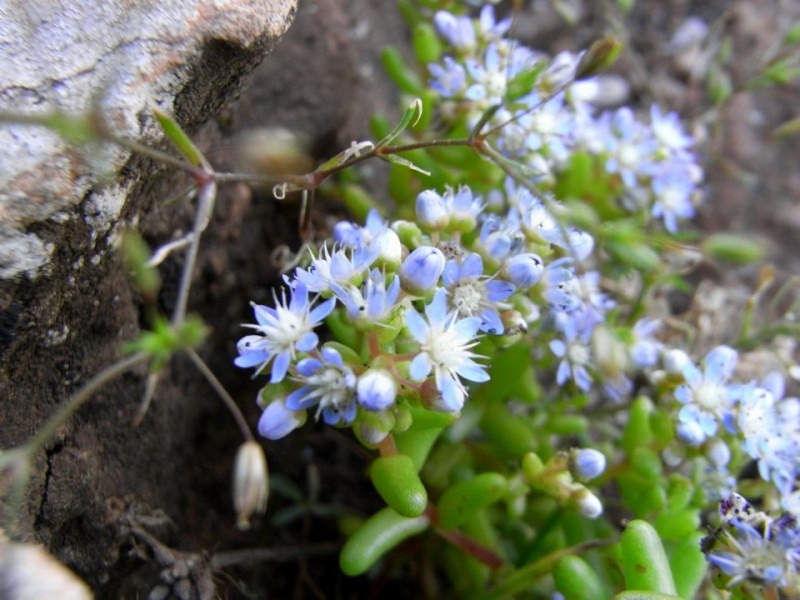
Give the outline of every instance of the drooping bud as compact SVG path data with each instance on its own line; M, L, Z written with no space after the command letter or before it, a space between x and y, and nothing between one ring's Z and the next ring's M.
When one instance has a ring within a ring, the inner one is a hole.
M234 468L233 490L234 504L237 516L237 527L243 530L248 529L250 525L250 517L254 514L263 514L266 509L269 490L268 470L266 458L262 447L255 440L249 440L240 446L235 459Z

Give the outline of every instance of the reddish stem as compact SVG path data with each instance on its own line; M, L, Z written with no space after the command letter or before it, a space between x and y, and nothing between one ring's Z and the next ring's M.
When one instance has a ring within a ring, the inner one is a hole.
M444 530L436 526L438 519L438 512L434 506L429 503L425 509L425 513L431 521L437 534L447 541L471 556L493 569L498 569L504 565L505 561L493 551L468 536L459 530Z
M394 456L398 454L398 452L395 441L392 435L388 434L378 445L378 449L381 457L387 457Z

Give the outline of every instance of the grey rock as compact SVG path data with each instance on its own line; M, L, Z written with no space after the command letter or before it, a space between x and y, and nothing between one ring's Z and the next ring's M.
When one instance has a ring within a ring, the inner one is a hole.
M177 115L184 124L196 124L208 119L240 89L242 77L255 67L289 26L296 8L296 0L219 0L215 2L188 2L184 0L85 2L0 0L0 112L35 116L57 111L72 115L96 114L118 135L150 144L160 141L161 133L147 109L151 104ZM77 208L88 199L88 221L93 239L100 240L112 233L138 174L120 179L116 175L131 156L127 152L108 146L75 149L43 127L18 124L0 124L0 279L33 278L49 270L54 246L31 231L32 226L49 220L56 223L84 217Z

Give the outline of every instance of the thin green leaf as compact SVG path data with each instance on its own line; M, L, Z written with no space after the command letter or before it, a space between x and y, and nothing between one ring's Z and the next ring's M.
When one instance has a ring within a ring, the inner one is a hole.
M380 158L390 163L399 165L428 176L432 173L423 169L417 166L410 161L400 156L396 155L381 155Z
M417 98L409 105L400 121L391 132L378 142L375 148L382 148L388 145L393 141L404 131L411 125L416 124L422 115L423 107L422 102L420 98Z
M167 137L177 149L193 166L204 169L209 169L210 165L203 154L195 145L189 137L172 117L165 112L156 107L152 107L152 111L156 119Z

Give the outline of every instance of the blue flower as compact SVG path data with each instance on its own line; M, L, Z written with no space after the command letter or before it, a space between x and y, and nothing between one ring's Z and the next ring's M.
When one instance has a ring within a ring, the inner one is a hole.
M295 277L298 282L304 284L309 291L321 293L331 291L331 284L345 285L358 280L377 258L379 253L371 246L361 245L352 250L344 248L338 248L331 254L325 244L316 258L312 258L312 264L308 269L298 268L295 272Z
M786 497L792 492L797 474L800 470L800 400L794 398L782 399L783 392L782 379L780 385L771 375L764 383L780 395L777 397L768 389L756 386L755 382L736 388L735 395L738 400L738 427L744 439L743 448L750 456L758 461L759 472L763 480L773 482L782 496Z
M578 388L585 392L591 391L592 379L587 368L591 363L591 353L587 344L575 338L567 337L566 341L558 339L551 341L549 345L552 352L558 357L562 359L556 373L556 382L562 386L570 379L574 381Z
M457 191L448 187L442 197L447 212L449 216L449 227L457 226L458 231L466 232L474 230L476 226L478 216L482 211L484 207L480 197L475 197L469 187L465 186L460 186Z
M655 137L663 148L670 154L688 154L688 150L694 143L693 138L684 131L681 123L680 116L674 112L662 113L660 108L657 104L653 104L650 111L651 121L651 128Z
M670 161L658 165L655 169L651 185L655 199L652 208L652 215L656 218L662 218L666 229L671 233L676 233L678 229L678 219L688 219L694 217L695 211L692 201L692 196L695 190L696 186L691 173L691 165L682 161Z
M655 333L661 324L661 320L650 318L643 318L634 325L632 332L633 338L633 342L630 347L630 353L633 364L638 368L654 367L657 363L663 345L653 337Z
M400 292L400 277L394 276L387 289L384 277L380 271L374 268L361 288L351 285L346 288L335 284L331 286L335 295L345 307L353 322L365 324L375 324L386 318L394 307Z
M463 406L466 395L466 390L460 378L475 382L483 382L489 379L484 366L477 363L472 359L481 357L470 350L477 344L476 334L481 325L481 319L477 317L470 317L459 319L456 313L447 311L446 291L440 288L436 293L431 303L425 307L425 318L412 308L406 309L405 318L406 324L411 335L420 345L420 352L410 364L410 376L417 381L423 381L433 370L437 390L441 394L443 408L449 412L459 411Z
M450 98L459 97L466 88L467 74L463 66L448 56L445 56L443 65L432 63L427 66L432 77L429 83L431 89L438 93L445 98Z
M295 411L304 410L317 405L316 419L321 413L325 422L330 425L350 424L354 421L357 409L354 397L356 378L352 370L345 365L339 352L332 348L322 347L320 358L310 357L299 361L296 368L299 376L295 379L305 385L289 394L286 400L286 408Z
M433 21L435 27L439 35L455 48L462 50L469 50L475 47L476 43L475 29L472 21L469 17L463 16L457 16L445 11L437 11L434 16Z
M506 18L499 21L495 20L494 7L488 4L481 9L478 24L478 32L482 41L492 41L502 38L509 30L512 22L510 18Z
M630 188L635 188L639 182L637 177L647 174L651 170L658 144L650 129L636 119L632 110L626 106L619 109L611 115L610 119L601 122L608 127L605 141L610 156L606 164L607 172L619 174L625 184Z
M772 527L767 526L761 531L749 523L743 522L734 522L731 526L731 530L723 533L725 545L730 551L712 549L706 557L709 563L731 577L727 587L733 587L744 581L752 581L760 586L773 587L791 586L791 592L797 591L797 559L798 536L796 528L789 527L774 531Z
M679 421L683 423L696 423L706 437L713 436L717 431L720 420L729 430L733 431L733 394L727 383L734 371L738 358L736 351L728 346L719 346L708 353L704 360L705 366L703 372L690 362L683 367L683 375L686 383L676 389L675 396L683 405L678 414Z
M275 308L253 304L257 324L247 324L243 326L257 330L258 334L245 336L236 345L240 355L233 361L237 366L245 368L259 365L255 374L259 373L274 359L271 375L271 384L283 381L290 363L295 357L296 352L309 352L318 345L318 336L312 331L320 322L328 316L335 306L335 299L330 299L312 309L306 286L298 281L291 293L291 298L287 304L286 289L282 293L282 298L280 302L274 292Z
M497 307L515 291L515 286L507 281L488 279L483 276L483 263L480 255L474 253L467 255L462 262L451 260L446 263L442 276L443 281L449 293L450 304L459 315L466 317L479 317L481 321L480 329L488 333L501 334L504 329Z

